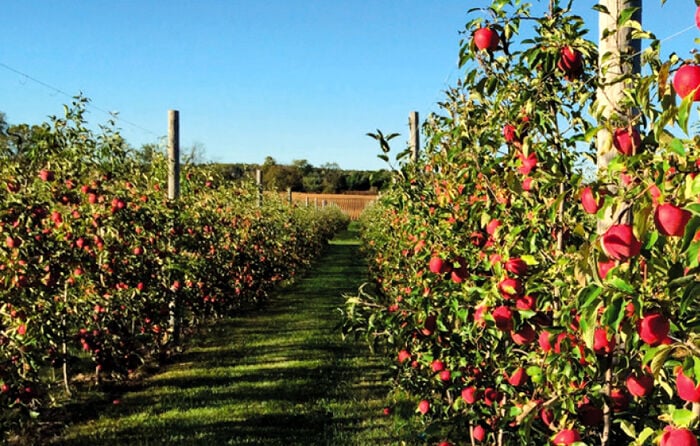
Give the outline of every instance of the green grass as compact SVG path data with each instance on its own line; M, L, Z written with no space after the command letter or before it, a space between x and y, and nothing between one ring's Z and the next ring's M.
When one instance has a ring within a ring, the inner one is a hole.
M410 415L415 407L411 402L389 400L386 370L379 358L371 356L366 346L341 339L339 327L344 293L354 293L365 278L366 268L361 259L356 234L353 226L340 234L308 275L275 295L264 307L220 322L189 342L189 348L172 363L134 385L122 394L111 394L107 401L93 398L66 408L69 414L66 418L76 420L46 444L67 445L290 445L301 444L326 445L413 444L418 443L400 432L408 431L397 415L387 417L382 414L383 406L392 405L397 414ZM120 404L112 404L112 398L117 398Z

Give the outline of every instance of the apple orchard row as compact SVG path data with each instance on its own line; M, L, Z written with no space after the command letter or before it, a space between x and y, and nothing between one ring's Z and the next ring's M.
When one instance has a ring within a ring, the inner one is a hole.
M584 21L558 4L542 17L530 16L529 6L496 1L481 12L490 18L470 21L459 57L466 71L460 85L447 91L441 114L430 117L424 127L427 143L425 153L416 163L405 164L393 190L363 217L363 235L377 289L349 299L347 330L365 334L372 343L383 343L392 358L396 385L416 400L416 412L432 444L565 445L571 444L696 446L700 423L700 289L698 255L700 248L700 151L697 137L683 139L674 135L687 129L688 113L700 98L700 65L676 57L662 62L658 40L644 54L646 74L630 75L624 96L611 115L603 115L594 97L598 79L597 46L585 39ZM610 161L605 169L586 175L596 154L593 141L602 134Z
M95 135L84 128L81 118L82 102L68 112L68 117L33 129L32 137L12 147L14 153L3 153L0 223L0 407L20 417L41 408L63 386L51 370L66 369L65 386L73 388L72 376L86 373L85 362L90 361L98 379L126 377L147 359L158 359L174 348L173 321L178 321L184 333L213 318L229 315L243 305L262 301L275 284L292 277L317 254L336 230L348 221L337 211L292 207L270 196L260 207L255 187L224 185L207 166L185 166L180 200L169 201L164 190L167 180L165 157L156 154L146 162L128 149L117 133Z

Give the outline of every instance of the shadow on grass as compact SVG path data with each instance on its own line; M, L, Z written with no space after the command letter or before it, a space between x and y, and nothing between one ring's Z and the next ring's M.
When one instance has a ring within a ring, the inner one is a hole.
M307 444L329 445L396 444L406 439L396 437L382 413L388 388L383 366L377 358L371 357L365 346L342 341L338 327L341 321L342 293L353 293L364 280L365 269L353 232L347 232L331 245L312 271L296 283L276 295L263 307L220 322L208 329L206 335L192 341L191 347L174 362L117 397L119 405L92 400L66 408L73 423L50 443L64 445L101 444L120 445L125 444L270 445Z

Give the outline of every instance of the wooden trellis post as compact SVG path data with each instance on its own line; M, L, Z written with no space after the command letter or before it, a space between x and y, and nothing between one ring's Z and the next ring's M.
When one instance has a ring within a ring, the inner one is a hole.
M180 160L179 111L175 110L168 110L168 145L167 149L168 155L168 199L174 201L178 199L180 194ZM179 343L180 326L179 313L179 298L177 290L173 290L171 299L169 305L169 320L170 330L172 334L172 341L176 347ZM174 224L176 223L179 216L176 211L174 215Z
M411 152L411 161L415 163L417 161L420 148L420 139L419 120L419 116L417 111L412 111L409 115L409 128L410 136L409 145Z

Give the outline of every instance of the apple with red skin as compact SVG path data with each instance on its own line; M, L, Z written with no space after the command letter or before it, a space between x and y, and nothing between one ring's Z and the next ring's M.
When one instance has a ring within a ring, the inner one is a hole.
M433 273L442 275L450 272L452 268L451 268L450 264L441 258L437 256L433 256L429 262L429 270Z
M468 404L474 404L477 400L481 398L481 396L477 390L475 386L470 386L463 389L461 393L461 396L464 402Z
M594 350L597 355L603 355L611 353L614 350L616 343L614 335L609 335L607 329L603 328L596 328L594 334Z
M424 328L422 330L422 334L426 336L431 336L434 332L436 328L436 315L429 315L426 319L426 320L424 324Z
M637 327L639 336L642 341L652 346L656 346L667 341L670 328L670 322L665 316L659 313L647 313L638 323L638 327Z
M582 401L577 404L577 416L582 425L589 427L595 427L601 425L603 421L603 410L595 405L585 396Z
M537 167L538 161L537 156L535 152L531 152L526 156L520 152L518 152L517 156L520 161L520 165L517 170L523 175L529 175Z
M419 403L418 407L418 411L423 415L427 414L430 410L430 402L427 400L421 400Z
M446 382L451 380L451 371L449 370L443 370L439 373L439 377L441 381Z
M629 406L630 399L628 394L626 393L624 389L618 388L613 388L610 393L610 399L612 403L612 407L614 412L620 412L626 410Z
M583 73L583 57L581 52L568 46L566 46L560 49L560 59L557 64L557 68L564 72L565 79L572 81L579 78Z
M522 296L524 292L523 285L521 280L516 278L505 278L498 283L498 289L501 295L504 299L508 300Z
M677 428L670 426L666 426L664 429L664 433L660 441L659 446L698 446L698 441L695 435L689 430L685 428Z
M618 151L620 153L627 156L633 155L638 152L641 147L642 141L641 136L638 130L634 128L618 128L614 130L613 137L613 145Z
M637 372L639 373L634 373L628 376L626 380L626 387L630 394L636 397L645 397L651 394L654 388L654 377L650 374L643 372Z
M10 387L7 383L3 383L0 387L0 393L7 393L10 391Z
M494 51L498 48L499 42L499 38L498 33L494 30L488 27L482 27L475 31L473 37L474 43L476 47L480 50Z
M472 438L473 438L475 442L480 442L484 441L487 432L485 428L480 424L478 424L473 428L472 433Z
M550 409L546 407L543 407L540 411L540 417L544 424L548 426L549 426L553 423L554 419L554 412Z
M606 255L611 259L623 261L640 254L641 249L641 243L634 234L632 226L627 224L617 224L612 226L602 235L601 245Z
M486 229L487 234L491 235L492 237L496 232L496 231L502 224L500 220L496 219L493 219L487 224Z
M520 345L525 345L529 344L533 342L537 336L535 330L530 324L526 323L517 331L511 332L511 337L515 344Z
M665 203L657 206L654 215L654 220L656 227L662 235L681 237L684 235L686 226L691 217L691 213L687 210L681 208L671 203Z
M6 246L10 249L18 248L21 244L19 240L10 236L6 236Z
M577 431L570 429L564 429L560 430L552 440L553 444L558 446L563 445L567 446L579 441L581 441L581 436Z
M682 368L678 367L676 374L676 387L678 395L684 401L696 403L700 403L700 383L696 384L693 379L685 374Z
M440 372L444 370L445 369L445 365L443 361L438 359L437 359L432 362L431 367L434 372Z
M604 191L600 192L598 197L596 200L595 194L593 190L590 186L586 186L581 193L581 201L585 212L589 214L596 214L602 206L604 202Z
M489 387L484 390L483 398L484 402L487 406L491 406L495 403L497 403L501 400L502 394L494 388Z
M518 367L511 375L507 377L508 383L515 387L519 387L523 385L527 382L528 377L523 367Z
M411 355L409 351L405 349L403 349L399 351L398 356L398 361L401 363L411 359Z
M512 331L513 327L513 312L509 307L505 306L500 306L493 309L492 316L498 329L502 331L508 332Z
M679 68L674 77L673 82L674 89L679 96L684 99L695 91L693 98L693 101L700 101L700 75L700 65L694 65L685 65Z
M523 311L531 311L535 309L536 304L536 300L534 296L528 295L524 295L516 298L516 309Z
M696 27L700 29L700 6L698 6L696 10L695 17L695 19Z
M612 259L607 259L609 260L599 260L597 264L598 268L598 273L601 279L605 279L609 271L616 266L616 261Z
M39 177L42 181L47 182L53 181L55 179L55 175L54 172L47 169L41 169L39 173Z
M523 260L518 257L516 258L511 258L505 262L505 270L517 276L522 276L526 275L528 271L528 267L527 263Z

